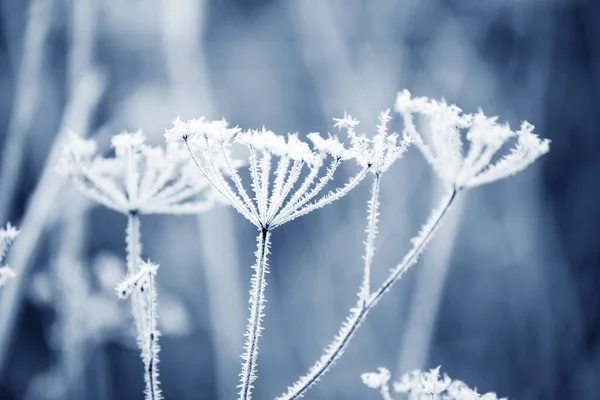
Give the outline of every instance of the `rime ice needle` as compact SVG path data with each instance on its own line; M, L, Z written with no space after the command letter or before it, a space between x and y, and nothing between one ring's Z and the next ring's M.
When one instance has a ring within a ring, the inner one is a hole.
M154 279L157 269L151 269L141 262L140 214L194 214L207 211L213 207L218 198L211 185L205 179L198 179L194 166L184 146L180 143L168 143L165 148L151 147L144 143L146 139L142 131L130 133L126 132L113 136L111 143L115 153L114 157L98 157L96 143L71 134L69 140L65 145L57 169L73 181L78 189L93 200L109 208L127 215L128 219L126 231L127 253L127 266L129 277L148 276L147 272L152 270L150 284L145 292L132 290L131 303L138 338L152 337L151 341L137 340L146 366L145 377L147 385L146 400L157 400L161 398L157 371L158 333L156 329Z
M377 216L377 185L373 189L369 207L369 226L367 230L365 276L357 305L353 307L333 340L323 354L304 376L300 377L278 400L288 400L302 397L308 389L322 377L341 356L352 338L370 311L382 297L418 259L433 236L459 191L511 176L521 171L549 151L550 140L541 139L533 133L533 125L523 122L518 132L511 131L507 124L497 124L497 117L486 117L481 110L475 114L465 114L456 106L422 97L412 98L408 90L397 93L395 109L404 119L405 133L420 150L441 179L450 189L430 215L417 236L411 240L412 247L399 264L393 268L382 284L373 293L369 289L370 284L368 274L374 248L372 244L376 230ZM516 138L516 144L507 155L496 162L492 162L493 157L499 152L507 140ZM428 135L419 134L412 114L418 114L424 118ZM346 116L337 123L354 128L356 122L351 118ZM465 131L469 147L465 156L461 137Z
M250 294L250 316L248 322L240 383L239 399L250 400L257 369L258 342L264 311L266 282L265 277L268 272L267 258L269 251L270 236L273 229L312 211L323 207L346 195L362 181L371 169L385 170L405 149L395 146L396 137L382 135L382 144L373 146L379 150L373 152L369 151L370 139L356 134L354 128L359 122L348 116L337 121L337 127L346 129L352 146L347 149L334 135L326 138L312 132L308 136L312 143L312 148L293 134L284 137L264 129L242 131L238 128L230 128L225 120L211 121L201 118L184 122L177 118L165 134L167 141L184 141L195 162L203 175L237 211L260 230L257 240L256 261ZM235 142L244 145L249 152L248 171L250 178L250 190L246 189L230 155L230 148ZM361 168L345 185L323 194L342 162L355 158Z

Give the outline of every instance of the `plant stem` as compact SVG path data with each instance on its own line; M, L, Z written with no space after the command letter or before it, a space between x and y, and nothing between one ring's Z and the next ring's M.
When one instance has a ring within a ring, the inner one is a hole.
M402 262L396 266L382 284L369 298L365 303L361 298L356 307L352 309L350 314L342 325L334 340L328 347L326 351L316 363L310 368L308 373L299 379L289 388L287 392L278 397L277 400L290 400L299 398L328 371L332 364L340 358L348 344L370 311L395 282L399 280L409 267L416 263L420 255L426 247L443 218L456 197L457 190L453 189L448 195L444 197L439 206L433 210L418 236L412 240L413 246L405 256Z
M381 175L376 172L371 191L371 198L368 204L368 209L367 230L366 228L367 238L365 242L364 271L363 281L359 295L366 303L370 295L370 282L371 268L373 261L375 252L375 248L374 244L377 232L377 228L379 211L379 199Z
M262 328L262 320L264 316L266 280L265 277L268 272L268 267L267 258L269 251L270 230L266 228L262 228L257 238L256 264L253 267L254 271L254 275L251 280L252 285L250 293L250 316L248 320L247 330L245 334L246 340L244 353L242 357L244 361L242 365L239 397L240 400L250 400L253 383L257 378L256 374L258 349L258 342Z
M158 353L159 349L158 342L158 337L159 333L156 326L156 307L157 297L155 285L155 278L154 274L150 274L148 284L148 305L148 315L147 320L149 329L146 333L148 336L148 340L147 344L148 348L147 360L145 360L146 366L146 396L148 400L158 400L162 399L158 378Z
M160 394L157 378L158 373L156 368L158 351L156 325L155 309L156 297L154 281L154 276L150 276L149 281L147 297L147 301L141 296L144 294L136 290L131 294L131 306L137 334L137 343L142 355L145 366L146 399L151 400L158 400L162 398ZM126 253L128 273L133 275L139 271L141 258L141 237L139 216L137 212L133 210L128 213L128 220L126 232L126 240L127 244ZM143 308L147 305L147 311Z

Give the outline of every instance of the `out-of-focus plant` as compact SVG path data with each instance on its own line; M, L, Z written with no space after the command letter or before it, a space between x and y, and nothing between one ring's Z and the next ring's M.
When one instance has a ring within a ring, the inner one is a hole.
M441 377L439 372L440 368L439 366L426 372L418 370L405 374L398 380L393 382L393 386L394 392L406 394L409 400L506 400L506 398L499 399L494 392L490 392L483 394L479 394L476 389L472 389L463 382L459 380L452 380L445 374ZM377 372L362 373L361 378L364 384L370 388L378 390L383 400L393 400L390 390L389 382L391 377L390 371L385 368L380 367Z
M128 221L126 231L128 275L123 282L134 284L131 295L121 297L131 297L132 310L138 337L138 343L145 366L146 398L152 400L162 399L158 378L158 335L156 312L156 292L155 277L157 266L141 261L141 247L140 214L195 214L207 211L215 205L217 199L210 184L196 173L186 149L180 144L169 143L165 148L147 146L143 132L139 131L132 133L125 132L112 137L113 157L98 156L96 143L91 140L84 140L72 133L63 150L63 155L57 167L59 172L69 177L82 192L93 200L111 209L127 215Z
M266 129L242 131L238 128L229 128L226 121L208 121L203 118L183 122L179 119L174 120L174 126L166 131L165 136L168 141L184 141L202 174L233 206L258 229L256 260L250 294L250 316L248 321L240 384L239 399L246 400L251 398L253 384L257 377L257 365L258 345L264 315L267 262L271 233L273 229L310 212L328 205L346 195L362 181L369 171L374 171L377 176L403 154L408 142L397 143L397 135L387 135L386 125L389 120L389 109L382 117L382 124L375 139L371 140L365 136L356 134L354 128L359 122L346 115L343 119L337 120L337 126L346 128L351 148L347 148L335 137L322 138L317 132L307 135L312 142L312 148L292 133L286 138ZM230 147L236 143L246 146L249 153L248 172L254 197L250 197L230 156ZM342 162L355 158L361 168L346 184L323 194ZM327 160L331 164L324 168ZM224 168L228 175L221 173Z
M425 158L448 188L439 205L433 209L418 235L411 240L412 247L399 265L393 268L380 286L373 291L369 291L368 280L374 250L372 241L377 224L376 213L369 212L364 269L365 279L359 293L360 301L351 311L334 339L316 363L284 393L277 399L284 400L299 398L325 374L342 353L370 311L387 291L397 282L410 267L416 263L460 191L510 176L522 171L539 157L549 151L549 140L543 140L533 133L533 125L523 122L519 131L512 131L508 124L499 124L496 117L486 117L481 110L475 114L464 113L456 106L423 97L412 98L409 91L405 90L397 94L395 109L404 119L404 131L421 151ZM509 139L516 139L516 144L507 155L494 162L494 158ZM369 210L377 210L378 192L374 189L368 206ZM468 143L468 151L463 149L463 135ZM420 121L424 131L420 133L416 126ZM416 123L414 114L422 118Z
M6 284L9 280L15 277L15 273L12 268L7 265L2 264L9 248L19 233L19 231L9 223L4 228L0 229L0 288Z

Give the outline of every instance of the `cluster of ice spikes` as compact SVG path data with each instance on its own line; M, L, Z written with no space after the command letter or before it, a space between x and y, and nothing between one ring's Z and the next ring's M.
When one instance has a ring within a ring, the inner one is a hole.
M395 109L404 119L405 130L441 179L457 189L477 186L511 176L525 169L539 157L549 151L549 140L540 138L533 132L534 126L524 121L518 131L512 131L508 124L499 124L496 117L486 117L481 110L474 114L463 113L459 107L424 97L412 97L408 89L397 94ZM516 144L509 152L497 161L493 161L502 148L510 139L516 139ZM424 117L423 133L418 132L414 114ZM465 155L463 147L462 133L465 133L469 145Z
M237 127L230 128L225 120L211 121L201 118L183 122L178 117L164 135L168 142L184 142L202 173L237 211L259 228L272 229L333 202L346 194L360 183L369 171L380 173L389 168L393 162L402 156L409 143L408 136L398 143L398 134L388 134L387 125L391 118L387 110L381 113L376 135L372 138L355 133L355 127L359 122L346 114L343 119L335 119L337 128L346 130L350 146L346 147L335 135L322 136L318 133L310 133L306 136L312 142L312 146L298 138L298 134L289 134L285 137L264 128L243 131ZM251 183L252 197L243 185L242 179L230 154L230 147L236 143L246 146L248 150L248 173ZM362 168L345 185L323 194L342 162L354 158Z
M8 249L12 244L14 240L20 232L8 222L5 228L0 229L0 287L4 286L9 280L15 278L15 272L8 266L2 264L5 257Z
M177 214L200 213L210 209L218 198L209 183L200 177L195 169L187 151L181 144L170 143L164 148L147 146L145 135L140 131L131 133L126 132L113 136L112 143L114 150L114 157L104 157L97 155L96 141L83 139L73 133L70 134L57 168L59 172L70 177L79 189L93 200L121 213L159 214Z
M495 393L491 392L484 394L480 394L474 389L469 388L466 384L459 380L452 380L445 374L441 377L439 372L440 368L439 366L426 372L415 370L402 376L398 381L393 382L393 386L394 392L407 394L410 400L506 400L506 398L499 399ZM361 375L364 384L371 388L379 390L383 400L389 400L393 399L390 393L389 383L391 376L390 372L385 368L380 367L377 372L365 373Z

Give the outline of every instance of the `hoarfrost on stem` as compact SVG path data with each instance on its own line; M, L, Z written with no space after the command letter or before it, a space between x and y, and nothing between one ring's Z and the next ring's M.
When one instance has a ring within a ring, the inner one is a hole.
M359 301L350 311L334 338L317 361L311 366L306 374L302 376L281 395L277 400L292 400L303 396L309 388L321 378L342 355L348 344L371 310L379 301L419 258L425 249L453 203L459 191L513 175L524 169L542 155L549 151L549 140L538 138L533 132L533 126L525 121L517 132L511 131L508 125L499 125L496 117L488 118L480 110L476 115L465 114L456 106L422 97L413 98L406 90L398 93L396 101L396 110L404 119L404 135L418 147L439 176L450 188L424 224L418 235L411 240L412 247L399 264L392 268L388 276L374 292L370 290L370 271L375 249L374 242L377 231L379 187L377 170L385 170L385 150L368 153L365 138L354 134L358 121L348 115L336 120L336 126L347 129L355 149L359 148L357 160L361 163L384 166L384 168L373 168L376 176L367 207L368 223L366 231L364 276L359 295ZM517 137L517 144L508 155L496 162L491 161L508 139ZM427 142L417 130L413 114L419 114L427 121ZM380 115L379 131L383 131L389 119L389 111ZM461 132L465 132L470 145L467 154L463 154Z
M184 122L177 118L165 134L166 141L184 142L201 172L236 210L259 229L258 244L250 294L250 315L246 335L240 384L240 399L249 399L256 376L256 362L265 300L264 291L266 285L265 276L268 272L267 259L270 232L275 228L303 215L332 203L351 191L372 171L377 177L405 152L409 142L407 136L399 144L397 134L388 134L387 125L390 119L388 110L380 115L380 124L377 135L372 139L354 132L358 121L347 115L341 119L336 119L336 127L346 130L350 146L346 147L336 136L324 137L317 133L307 134L312 146L298 138L298 134L289 134L285 137L264 128L243 131L236 127L230 128L225 120L209 121L204 118L195 119ZM362 169L344 185L322 194L333 179L341 164L350 159L355 159ZM245 146L248 152L248 175L250 179L250 190L246 189L229 149L236 143ZM376 219L377 211L372 212L372 218Z
M69 177L80 191L96 202L121 213L127 215L126 244L128 275L118 287L118 295L123 298L131 297L131 307L145 370L146 389L145 394L147 400L158 400L162 398L158 379L157 358L159 333L156 327L156 302L155 279L157 267L141 261L141 243L140 214L195 214L209 211L220 198L208 181L198 175L185 147L180 143L167 143L165 147L151 147L146 144L146 138L142 131L121 133L112 137L111 143L114 153L114 157L103 157L97 154L97 144L92 140L86 140L71 133L63 148L62 156L57 166L58 172Z

